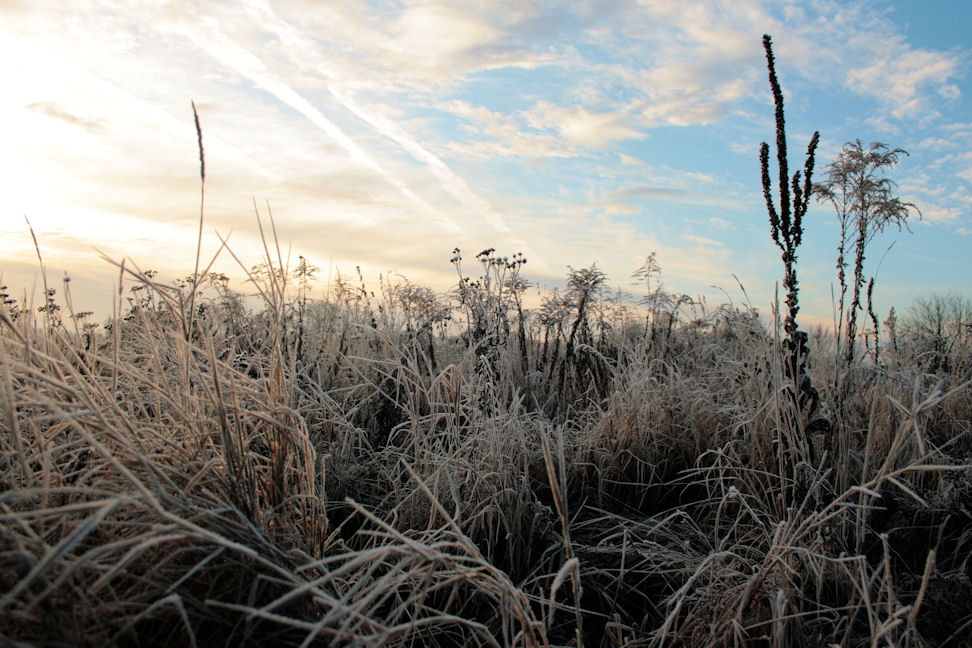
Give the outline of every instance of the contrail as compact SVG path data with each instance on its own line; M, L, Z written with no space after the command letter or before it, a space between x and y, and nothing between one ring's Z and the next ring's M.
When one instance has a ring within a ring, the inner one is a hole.
M356 162L378 174L396 188L425 212L432 215L445 227L454 233L464 231L447 216L417 195L399 179L387 172L338 127L303 97L286 84L271 76L260 59L246 49L222 37L218 37L210 30L202 37L189 28L182 28L178 31L211 56L223 64L248 78L280 101L303 115L334 139Z
M387 118L365 109L348 96L329 83L328 89L332 96L351 113L374 128L381 134L394 141L414 158L424 163L438 180L445 191L482 218L501 233L515 236L512 230L490 204L472 191L466 181L437 156L424 147L400 126ZM250 0L245 3L247 10L257 18L259 26L272 32L286 45L299 49L301 61L310 59L313 68L331 78L339 76L329 70L326 62L321 59L299 30L282 18L263 0ZM525 241L519 240L519 244L545 268L543 261Z
M352 99L332 86L328 86L330 93L354 115L373 126L379 132L397 143L415 158L426 164L448 193L481 215L494 227L502 233L510 233L511 229L494 211L490 205L471 190L465 180L454 172L437 156L422 146L400 126L387 118L364 110Z
M503 233L510 233L511 229L494 211L490 205L471 190L465 180L454 172L437 156L421 145L397 124L381 115L365 110L350 97L329 84L328 89L331 95L350 112L373 127L381 134L393 140L416 159L426 164L447 192L462 203L481 215L494 227ZM315 70L322 71L330 78L337 77L320 58L298 29L278 15L270 5L262 0L250 0L244 3L247 9L259 19L259 25L271 31L286 44L299 49L302 59L313 58L312 64Z

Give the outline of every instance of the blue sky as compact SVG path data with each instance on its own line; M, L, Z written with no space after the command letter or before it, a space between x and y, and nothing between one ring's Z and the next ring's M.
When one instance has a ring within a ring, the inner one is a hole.
M44 3L0 2L0 174L5 188L0 213L0 268L5 283L20 290L40 286L25 214L33 223L53 284L69 271L78 308L106 309L118 274L97 252L175 277L192 271L198 213L198 162L190 99L198 105L207 153L206 255L216 252L219 231L245 263L258 264L261 252L252 201L272 207L281 241L328 272L351 274L359 264L370 285L391 271L445 291L455 278L448 260L457 245L471 257L484 247L527 254L526 277L548 288L561 284L567 270L597 263L617 287L635 290L630 275L655 251L668 290L706 297L710 304L742 299L734 274L760 309L767 313L783 268L771 240L759 182L758 146L774 139L773 110L761 44L762 33L772 33L786 104L791 168L799 168L812 131L821 131L816 177L847 140L880 141L911 152L892 173L902 198L916 203L925 217L905 233L887 232L872 243L866 271L877 274L876 299L880 316L931 290L969 292L972 197L971 3L964 1L679 2L672 0L561 2L221 2L155 1ZM829 320L838 231L833 211L816 204L807 215L798 268L806 323ZM238 277L228 256L216 266Z

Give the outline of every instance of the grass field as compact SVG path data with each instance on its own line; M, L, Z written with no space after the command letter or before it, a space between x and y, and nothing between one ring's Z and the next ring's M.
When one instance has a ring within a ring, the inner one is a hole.
M778 326L730 304L709 310L660 289L656 266L643 268L648 298L637 304L611 297L597 268L571 271L565 292L547 294L539 308L522 307L524 261L487 252L464 262L456 251L457 285L447 296L399 279L375 290L343 278L311 300L313 267L284 268L272 246L251 276L263 302L254 307L219 276L167 285L127 267L118 312L102 327L86 325L53 297L41 313L3 307L0 354L0 640L11 645L278 646L322 645L853 646L968 645L972 621L970 502L972 498L972 354L967 343L935 355L906 332L847 367L825 333L811 334L812 374L826 428L812 426L785 377Z
M783 106L769 35L763 38L776 111L779 184L774 197L767 143L759 151L772 238L782 253L784 302L762 321L749 304L712 307L663 290L654 254L635 274L646 282L640 299L611 293L597 266L570 271L564 291L547 294L532 310L524 306L526 259L485 250L468 260L455 250L456 285L446 296L398 277L371 291L362 278L339 277L313 300L315 268L304 258L290 268L273 238L261 262L247 271L255 302L200 264L203 206L194 272L174 284L120 263L115 313L102 327L91 324L45 281L45 303L35 310L0 293L0 644L19 646L556 646L972 646L972 309L915 308L899 325L892 311L880 336L863 265L867 238L890 222L901 227L915 206L893 197L893 182L872 173L893 166L902 150L856 142L829 169L827 195L841 219L835 334L800 331L796 255L812 185L816 132L802 172L788 173ZM203 134L196 116L201 180L205 189ZM858 314L872 326L857 333Z

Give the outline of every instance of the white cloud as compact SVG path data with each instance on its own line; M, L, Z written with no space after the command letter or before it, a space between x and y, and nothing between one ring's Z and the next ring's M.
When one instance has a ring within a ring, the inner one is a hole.
M454 99L448 102L441 103L436 107L459 118L464 124L463 129L474 138L448 142L447 148L454 153L464 156L470 156L482 159L494 159L498 157L555 158L566 158L578 155L577 149L568 142L553 134L524 129L517 116L505 115L480 105L474 105L465 101Z
M640 213L645 208L641 204L646 201L721 208L728 210L744 210L744 202L726 190L726 186L716 178L707 174L677 169L662 165L652 165L643 163L637 171L637 178L648 178L651 182L622 183L619 187L594 199L591 204L604 207L606 215ZM728 226L728 222L718 218L712 218L713 224L722 223Z
M953 222L959 220L966 213L953 207L945 207L937 205L928 205L921 208L922 220L931 224L940 224Z
M951 101L958 100L961 96L961 91L957 85L953 84L943 84L937 90L938 94L944 99Z
M874 96L883 102L893 116L899 119L934 116L938 114L932 99L924 94L926 87L945 99L954 99L961 95L958 88L949 82L959 72L958 59L946 53L911 49L899 38L891 43L882 43L880 47L875 47L871 54L883 53L886 57L880 58L874 57L868 65L852 68L847 73L845 83L849 89Z
M686 240L697 244L701 246L724 247L724 243L711 239L694 235L689 235L685 236Z
M532 127L543 130L553 129L568 141L578 145L593 148L604 148L619 140L644 138L646 134L637 126L638 119L632 116L630 108L614 111L594 112L582 106L559 106L545 101L539 103L529 111L527 119Z
M943 125L942 128L947 131L955 133L957 136L968 137L972 136L972 123L967 123L957 122Z
M391 31L395 36L385 44L388 49L410 57L416 65L434 66L442 60L468 54L473 50L497 40L502 34L501 30L478 19L465 11L443 5L420 5L405 8L394 21Z
M940 151L957 148L958 144L953 140L949 140L939 137L929 137L922 140L919 145L924 148L929 148L933 150Z

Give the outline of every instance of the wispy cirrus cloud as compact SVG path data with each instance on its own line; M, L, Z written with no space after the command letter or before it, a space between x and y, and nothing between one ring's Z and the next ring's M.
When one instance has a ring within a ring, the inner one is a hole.
M722 247L726 247L724 243L716 240L695 235L686 235L685 240L701 246Z
M400 179L388 171L342 130L304 97L279 79L252 53L228 39L215 37L211 34L200 34L188 27L179 31L190 40L221 63L250 79L277 99L303 115L347 151L353 161L372 171L393 186L428 215L434 217L452 232L462 231L453 221L418 195Z
M95 133L102 129L103 125L103 121L98 119L88 119L77 116L68 111L59 104L51 102L34 102L25 106L28 110L59 120L68 124L82 128L90 133Z
M938 224L956 222L966 213L956 208L950 207L944 207L936 205L926 205L922 210L922 219L933 224Z
M501 216L439 157L415 138L396 120L357 100L346 79L341 78L340 70L332 67L321 57L314 42L291 23L279 16L270 5L260 0L249 0L246 5L259 21L260 26L279 37L290 60L309 70L324 70L326 88L342 107L396 144L414 159L425 165L447 193L485 220L502 233L509 233L510 229ZM392 29L397 35L386 47L409 52L414 66L416 50L433 59L453 59L494 41L502 32L465 13L451 8L421 6L408 8L397 18ZM428 39L430 34L449 34L447 39ZM425 206L434 213L442 214L430 205Z
M894 117L899 119L936 116L935 100L955 100L962 94L957 86L949 82L959 71L958 59L942 53L906 48L895 50L889 42L874 50L881 51L886 57L873 57L873 62L866 66L854 67L847 72L846 86L855 91L869 94L879 99Z
M633 107L623 107L619 110L590 110L583 106L559 106L549 102L540 102L528 112L527 119L528 123L535 128L543 130L553 130L570 143L589 148L604 148L619 140L638 139L646 136L645 130L639 128L639 117L633 113Z
M455 155L480 159L494 159L498 157L537 158L568 158L580 155L575 145L547 129L530 128L522 113L508 115L457 98L437 105L439 109L455 117L461 124L460 129L467 137L452 140L444 146Z

